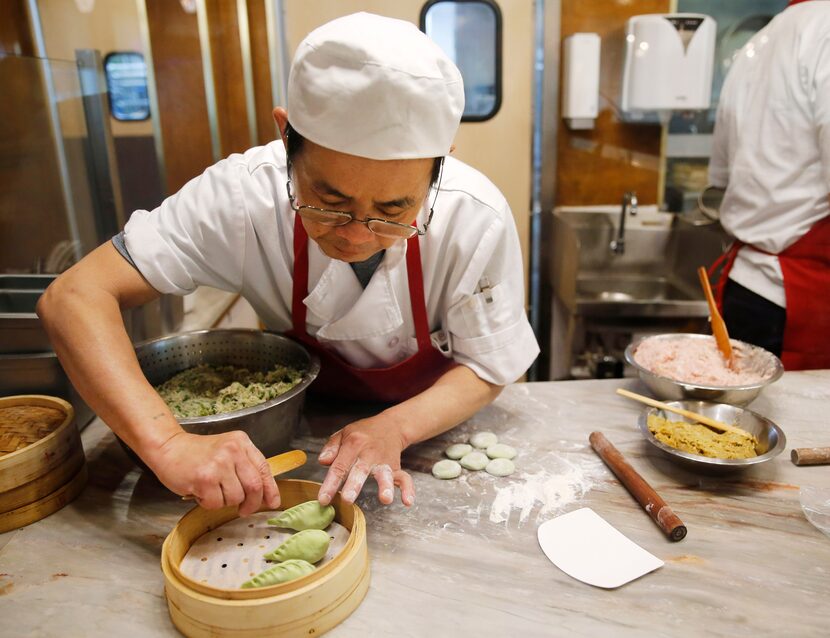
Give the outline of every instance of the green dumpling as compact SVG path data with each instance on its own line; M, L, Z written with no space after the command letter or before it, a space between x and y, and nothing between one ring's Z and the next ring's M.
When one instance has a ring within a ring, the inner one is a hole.
M281 562L293 559L299 559L312 563L316 563L324 557L330 544L330 538L327 532L315 529L307 529L294 534L274 550L264 555L265 560Z
M268 519L267 524L299 531L312 529L321 530L327 527L333 520L335 516L335 509L332 505L322 506L316 499L302 503L282 512L279 516Z
M253 588L264 587L288 582L306 575L314 571L315 567L310 563L306 561L297 559L292 559L281 563L255 576L241 585L242 588Z

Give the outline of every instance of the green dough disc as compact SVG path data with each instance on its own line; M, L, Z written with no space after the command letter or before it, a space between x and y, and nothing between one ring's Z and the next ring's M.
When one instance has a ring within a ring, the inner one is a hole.
M484 469L490 459L483 452L477 451L473 451L461 458L460 463L463 468L473 471L476 471Z
M464 443L460 444L454 444L448 447L445 451L445 455L450 459L457 460L461 458L472 451L473 449L471 445Z
M432 468L432 473L436 478L443 479L450 479L457 478L461 473L462 467L457 461L445 459L435 463Z
M497 458L490 461L485 468L486 472L494 476L503 477L510 475L515 471L515 465L511 460L504 458Z

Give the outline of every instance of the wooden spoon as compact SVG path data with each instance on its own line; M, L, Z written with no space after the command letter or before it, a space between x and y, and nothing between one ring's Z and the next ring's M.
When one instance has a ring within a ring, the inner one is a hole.
M304 465L307 459L306 453L301 450L294 450L267 458L267 460L272 476L277 476ZM195 497L191 495L182 496L182 500L193 500Z
M698 268L698 273L704 293L708 303L710 314L710 320L713 332L717 345L723 356L726 362L727 367L731 368L733 364L733 353L726 326L718 310L714 299L706 269L702 266Z
M680 408L674 407L667 404L636 393L619 388L615 391L620 395L638 401L647 405L667 411L679 414L720 431L734 433L755 440L754 436L745 430L716 420L697 413Z

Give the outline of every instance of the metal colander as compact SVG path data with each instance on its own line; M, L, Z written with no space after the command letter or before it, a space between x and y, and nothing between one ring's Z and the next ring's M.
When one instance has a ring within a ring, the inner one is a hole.
M320 371L319 359L300 344L279 334L254 330L227 329L196 331L149 341L137 345L135 351L142 371L151 385L158 385L182 370L201 364L232 365L259 371L271 370L278 363L307 369L299 384L281 396L256 406L228 413L203 417L183 418L178 421L186 431L198 434L213 434L236 430L245 431L256 446L268 457L287 450L299 421L306 390Z

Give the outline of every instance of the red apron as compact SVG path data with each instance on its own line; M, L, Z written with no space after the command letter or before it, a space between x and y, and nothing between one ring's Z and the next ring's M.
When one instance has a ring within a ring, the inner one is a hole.
M810 231L789 247L777 255L783 274L786 303L786 320L783 338L782 362L786 370L825 369L830 367L830 217L826 217L813 225ZM719 310L723 312L723 294L726 282L738 252L745 244L738 240L708 269L711 278L722 263L722 268L719 280L715 288L715 295Z
M357 368L344 361L338 354L324 347L313 337L308 334L306 328L307 309L303 301L308 293L308 237L301 220L297 214L294 227L294 251L292 317L293 329L286 334L302 343L321 358L321 372L310 388L312 392L345 399L398 403L412 397L433 385L435 381L456 364L432 346L425 302L418 235L409 238L406 255L410 300L416 332L418 350L410 357L388 368Z

